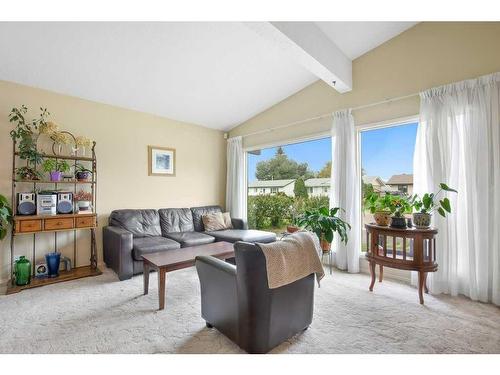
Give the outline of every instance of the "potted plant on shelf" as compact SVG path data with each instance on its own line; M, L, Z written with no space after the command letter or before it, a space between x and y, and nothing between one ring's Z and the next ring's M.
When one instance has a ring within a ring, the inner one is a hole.
M15 125L15 129L10 131L10 135L13 141L17 143L17 149L19 158L26 161L27 163L25 167L16 169L18 176L22 179L37 179L27 177L37 177L36 166L42 162L42 155L37 148L37 140L39 135L38 130L46 124L46 119L50 114L46 109L40 108L41 112L40 117L29 121L25 117L29 108L23 105L19 108L13 108L9 115L9 122Z
M42 174L34 168L29 166L25 166L23 167L19 167L15 169L17 177L21 180L25 180L34 181L39 180L42 178Z
M58 160L50 158L43 161L42 167L44 171L49 173L50 177L50 181L56 182L61 181L62 173L67 172L71 169L69 165L65 160Z
M364 208L370 212L374 217L376 224L380 226L388 226L390 222L391 216L391 212L390 207L391 197L389 194L385 194L382 196L376 193L371 193L365 198L364 203Z
M77 164L75 168L75 176L78 181L88 181L92 173L92 171L86 168L82 165L81 164Z
M7 234L7 230L8 226L12 224L13 220L12 214L12 210L6 197L0 194L0 240L4 239Z
M389 208L392 214L391 219L391 227L398 228L406 228L406 221L405 214L411 213L412 209L411 203L406 196L391 196L390 199Z
M76 203L78 208L78 212L90 212L91 210L92 193L81 190L80 191L75 194L74 194L73 198Z
M444 191L457 193L457 190L450 188L444 183L440 183L440 189L436 194L432 193L425 193L421 199L418 195L414 195L411 200L411 205L417 212L413 212L413 222L416 227L420 229L424 229L429 228L431 219L432 213L436 211L443 217L446 217L446 213L451 213L451 205L449 199L446 197L436 202L438 195Z
M349 224L336 215L340 209L339 207L329 209L326 207L321 207L313 210L307 210L297 218L297 224L306 229L310 230L316 234L320 240L321 247L324 252L329 252L331 249L331 244L333 241L335 232L337 232L342 242L347 243L348 239L347 232L351 228Z

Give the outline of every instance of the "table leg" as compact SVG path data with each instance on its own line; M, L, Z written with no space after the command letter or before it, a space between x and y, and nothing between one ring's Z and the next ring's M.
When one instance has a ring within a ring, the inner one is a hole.
M333 260L332 251L330 251L329 256L329 262L330 270L330 274L332 274L333 270Z
M163 310L165 308L165 304L166 284L166 272L164 269L160 268L158 270L158 282L159 302L159 310Z
M148 294L149 286L150 266L145 260L143 263L143 279L144 291L144 295L146 295Z
M381 265L379 265L379 282L382 282L383 278L383 266Z
M423 293L424 286L425 282L425 273L421 271L418 274L418 288L419 298L420 304L424 304Z
M373 287L375 283L376 276L375 272L375 268L376 264L373 262L369 262L371 277L371 283L368 290L373 291Z
M427 285L427 278L428 272L425 273L424 282L424 289L426 294L430 293L429 292Z

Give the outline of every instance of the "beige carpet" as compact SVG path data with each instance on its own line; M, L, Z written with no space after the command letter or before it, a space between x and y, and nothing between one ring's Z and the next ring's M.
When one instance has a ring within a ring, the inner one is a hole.
M102 276L53 285L8 296L0 296L0 353L242 353L239 348L214 329L207 329L200 315L199 285L195 269L191 268L167 274L167 306L165 311L157 312L156 273L151 276L151 290L148 296L142 296L142 276L120 283L112 271L106 270ZM333 276L326 274L320 289L316 289L314 319L310 329L275 348L271 353L500 353L500 309L491 305L472 302L465 298L427 296L426 305L419 305L416 290L409 286L388 280L376 285L373 294L368 291L369 278L365 275L335 272Z

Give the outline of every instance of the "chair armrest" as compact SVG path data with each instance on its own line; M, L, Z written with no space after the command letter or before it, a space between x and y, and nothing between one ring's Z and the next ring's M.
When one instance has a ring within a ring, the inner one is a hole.
M246 220L238 218L232 218L231 221L232 221L232 225L234 229L248 229L248 225Z
M215 327L231 339L236 340L238 329L238 306L236 276L236 267L233 265L213 257L207 256L198 256L195 261L195 265L199 276L201 292L201 315L205 321Z
M106 265L111 268L117 273L120 280L130 279L133 275L133 261L131 252L133 248L133 237L132 233L122 228L113 226L107 226L103 228L103 254Z

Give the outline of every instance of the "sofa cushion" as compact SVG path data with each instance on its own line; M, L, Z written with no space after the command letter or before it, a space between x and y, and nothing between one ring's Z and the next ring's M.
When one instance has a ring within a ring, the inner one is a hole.
M257 230L250 230L230 229L225 230L207 232L205 233L209 235L215 237L217 241L225 241L233 243L239 241L249 242L253 243L258 242L263 243L267 243L276 241L276 234L272 232L269 232Z
M158 210L160 218L160 223L162 235L165 237L167 233L176 232L190 232L194 231L193 220L192 214L190 208L169 208Z
M133 243L133 247L132 254L134 259L138 261L142 260L141 256L151 253L176 249L180 248L181 246L179 243L171 239L159 236L154 237L150 237L134 238Z
M194 230L198 232L202 232L204 231L204 227L203 223L202 218L203 215L210 214L218 212L222 212L222 210L220 206L215 205L213 206L207 206L195 207L191 208L191 210L193 218Z
M166 237L174 240L175 241L180 243L182 247L187 247L201 245L211 243L215 241L214 237L209 235L197 232L191 231L193 232L188 232L166 233Z
M134 238L138 237L159 236L161 235L160 221L158 212L153 209L123 209L121 210L115 210L111 212L109 219L109 225L120 227L127 230L133 234Z

